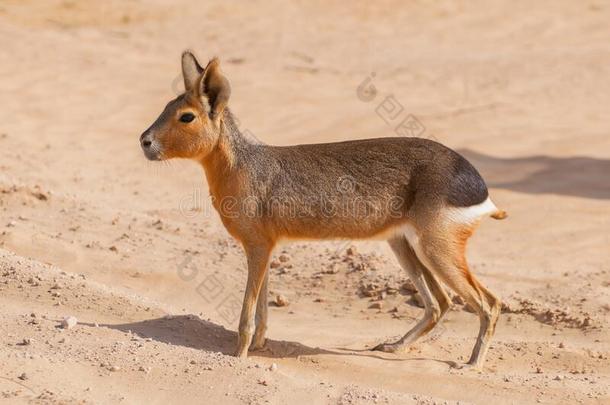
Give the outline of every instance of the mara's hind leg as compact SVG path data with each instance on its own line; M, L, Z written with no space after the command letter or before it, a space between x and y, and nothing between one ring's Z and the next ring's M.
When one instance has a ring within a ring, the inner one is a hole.
M373 350L389 352L395 352L404 350L407 346L432 330L439 322L450 307L449 298L443 288L438 282L435 277L418 259L405 237L398 237L388 241L400 264L408 274L422 298L424 302L425 310L423 318L410 330L401 338L395 342L378 344Z
M474 230L474 226L466 225L454 225L452 230L436 234L432 233L422 236L421 240L413 241L416 253L421 261L437 276L457 293L478 313L480 320L480 328L477 340L472 352L468 365L478 369L482 367L500 312L501 305L500 300L496 297L479 282L470 271L467 264L465 254L466 242Z

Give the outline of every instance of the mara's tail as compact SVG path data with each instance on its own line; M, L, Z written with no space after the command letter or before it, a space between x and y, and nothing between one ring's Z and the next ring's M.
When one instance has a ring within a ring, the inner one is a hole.
M506 211L498 209L498 210L490 214L491 218L498 220L502 220L506 218L508 215Z

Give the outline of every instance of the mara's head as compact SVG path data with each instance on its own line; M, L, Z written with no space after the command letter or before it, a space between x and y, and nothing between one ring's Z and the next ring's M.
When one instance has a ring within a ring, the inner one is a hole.
M216 146L221 130L223 113L227 105L230 94L230 84L221 72L218 59L212 59L203 69L191 52L185 51L182 56L182 72L184 80L185 92L181 95L169 102L158 118L140 137L140 143L146 157L150 160L164 160L172 158L182 158L199 159L204 157Z

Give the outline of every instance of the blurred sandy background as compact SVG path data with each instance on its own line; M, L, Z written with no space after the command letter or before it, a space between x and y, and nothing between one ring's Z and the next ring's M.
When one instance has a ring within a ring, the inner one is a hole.
M605 403L609 402L610 237L610 4L601 1L429 2L140 1L1 1L0 11L0 400L9 403L310 403L353 404L378 403ZM290 304L270 309L269 350L242 361L229 357L235 342L235 301L240 302L246 275L242 253L210 208L207 187L200 168L191 162L147 163L141 153L137 137L181 89L179 55L184 48L192 48L203 61L217 55L233 87L231 107L245 129L264 142L284 145L397 135L394 129L405 117L417 117L422 133L460 151L480 169L497 204L511 214L506 222L485 221L470 245L469 258L476 275L506 303L483 374L452 369L449 362L467 359L478 329L478 320L458 302L437 332L401 356L364 350L382 341L403 334L423 313L387 247L380 242L342 243L298 243L277 251L289 260L271 271L271 301L280 293ZM400 105L400 114L387 122L375 110L388 97ZM378 90L373 101L363 101L356 89L367 80ZM77 316L79 324L67 330L56 327L64 316Z

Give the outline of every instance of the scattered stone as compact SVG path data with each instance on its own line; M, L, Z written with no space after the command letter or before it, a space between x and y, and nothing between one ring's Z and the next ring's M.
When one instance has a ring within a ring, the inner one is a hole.
M273 372L277 371L278 367L276 363L272 363L270 367L269 366L269 370Z
M32 195L39 200L44 201L48 200L48 195L45 193L41 191L37 190L32 192Z
M119 366L113 365L109 367L109 371L113 372L117 372L121 370L121 368Z
M27 374L25 372L21 374L18 377L19 379L23 381L28 379L29 378Z
M367 283L369 284L361 285L360 288L360 292L363 296L370 297L374 297L378 296L380 292L380 288L378 284L376 283Z
M537 321L554 326L561 324L571 328L578 328L584 330L592 328L597 322L593 320L589 314L583 313L579 315L572 314L568 309L550 308L544 304L527 299L521 298L515 302L509 303L503 302L502 309L503 313L527 314L533 316Z
M412 295L410 300L408 302L420 308L424 308L425 306L422 298L420 294L416 292Z
M29 338L24 338L21 342L17 343L17 345L22 346L29 346L31 343L31 339Z
M68 316L63 319L61 323L61 327L64 329L70 329L77 325L78 321L76 317L72 316Z
M379 309L379 310L383 308L383 303L380 301L378 301L373 303L368 307L371 309Z
M278 257L278 258L281 263L285 263L289 261L290 261L290 256L284 253Z
M275 259L270 262L270 268L275 269L275 268L279 268L281 266L281 262Z
M275 306L279 307L283 307L288 305L289 304L285 297L279 294L278 294L273 302Z
M408 280L400 287L407 293L412 294L417 292L417 290L413 284L410 280Z
M563 342L560 342L558 347L563 349L564 347L565 349L565 346Z
M322 271L323 274L337 274L339 271L339 267L336 263L332 263L329 269Z
M357 250L355 246L352 245L346 249L346 254L349 256L355 256L357 254Z
M386 293L389 295L396 295L399 291L398 289L391 286L387 286L385 292Z
M32 277L30 277L27 282L32 286L35 287L40 285L38 281Z

